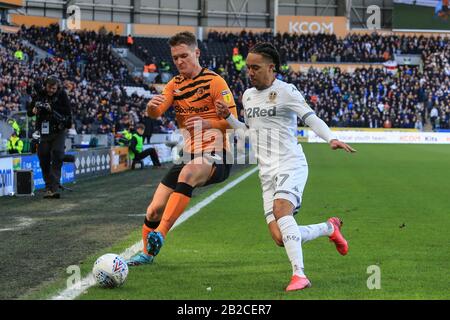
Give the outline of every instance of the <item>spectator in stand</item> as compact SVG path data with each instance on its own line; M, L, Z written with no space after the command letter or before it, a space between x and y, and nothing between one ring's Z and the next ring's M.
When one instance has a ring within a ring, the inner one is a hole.
M430 112L430 120L432 125L433 131L436 127L436 120L437 120L439 116L439 112L436 106L433 106Z
M129 49L133 46L134 42L134 40L131 34L130 33L127 37L127 45Z

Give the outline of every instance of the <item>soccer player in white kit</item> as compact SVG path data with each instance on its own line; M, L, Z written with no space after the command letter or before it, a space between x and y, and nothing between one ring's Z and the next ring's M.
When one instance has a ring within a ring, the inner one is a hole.
M215 102L218 115L226 119L232 128L248 130L249 137L257 159L259 168L259 175L262 187L265 216L272 236L277 245L284 247L292 266L293 274L286 291L300 290L312 286L304 272L302 249L302 244L321 236L327 236L334 242L339 253L344 256L348 251L348 244L340 231L342 222L339 218L333 217L322 223L305 226L297 225L293 215L300 206L303 192L308 177L308 165L301 146L297 139L297 116L316 133L316 134L329 143L332 149L343 149L348 152L356 152L353 148L338 140L329 128L314 112L294 85L276 79L275 74L280 64L279 54L271 43L258 43L250 50L246 60L248 74L253 87L245 91L242 100L245 112L245 123L240 122L229 112L227 104L222 101Z

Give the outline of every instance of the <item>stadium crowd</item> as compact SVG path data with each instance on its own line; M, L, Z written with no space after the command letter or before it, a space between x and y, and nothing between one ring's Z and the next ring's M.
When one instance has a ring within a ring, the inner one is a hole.
M57 74L68 93L75 119L75 129L77 133L114 133L127 129L132 130L136 124L144 120L144 111L148 100L134 94L127 96L123 85L130 84L136 85L130 76L126 67L118 58L114 57L111 51L114 38L111 34L104 35L92 32L82 32L78 33L60 32L58 26L51 26L47 28L22 28L18 34L0 33L0 72L2 76L0 82L0 114L6 119L11 113L25 110L33 92L36 86L43 83L46 76ZM151 122L153 133L174 131L173 116L158 119ZM35 59L36 52L21 43L24 38L49 53L49 57L42 59ZM18 49L22 50L25 54L23 59L18 59L15 54ZM156 93L153 85L149 90Z
M287 33L274 35L271 33L254 33L243 30L240 34L213 31L208 33L206 43L215 43L220 42L225 43L231 47L236 47L243 56L246 56L249 48L257 42L264 41L268 41L274 44L279 50L281 61L298 62L351 62L358 63L363 62L370 63L387 61L395 54L422 54L427 55L444 47L447 42L441 38L429 38L422 36L418 37L372 34L350 34L340 40L336 35L320 34L289 34Z
M318 114L328 125L341 127L410 128L423 129L427 117L430 117L432 128L450 129L450 39L403 36L359 35L354 34L338 40L335 35L303 35L297 36L286 34L274 36L270 33L254 34L244 31L239 34L212 32L208 34L206 46L210 43L224 42L229 44L231 53L233 48L245 56L252 45L259 41L270 41L279 46L282 62L279 78L295 84ZM321 71L310 68L307 73L295 72L286 67L288 62L384 62L389 60L394 53L421 54L423 61L423 69L416 66L400 66L394 75L387 69L366 68L356 69L353 74L343 72L338 68L326 68ZM243 92L249 83L231 60L221 57L208 57L202 62L223 76L232 87L236 100L240 101Z
M268 33L254 34L244 31L238 34L211 32L200 45L202 51L201 64L222 75L232 90L239 109L242 109L242 94L249 85L243 65L238 66L231 58L236 52L245 57L250 46L259 41L272 41L280 49L282 63L278 77L296 85L314 109L330 126L349 127L371 127L416 128L422 130L428 118L434 128L449 129L450 109L450 43L448 39L436 38L370 35L350 35L343 39L339 39L332 35L273 35ZM145 109L148 99L135 95L127 96L123 85L141 83L128 73L126 66L111 53L113 46L121 44L121 38L111 33L80 32L60 31L57 25L46 28L40 27L22 28L18 34L0 34L0 75L0 115L8 116L13 111L24 110L35 85L41 82L46 75L57 74L67 90L74 111L75 129L78 133L114 133L127 129L133 129L138 122L146 122L153 132L167 132L176 129L173 112L153 122L145 118ZM357 69L353 74L342 71L338 68L310 69L306 72L293 72L286 62L382 62L390 59L394 53L408 53L421 54L424 62L423 67L411 66L400 66L397 73L391 74L385 69L369 68ZM50 56L41 60L35 59L36 53L22 44L23 38L47 52ZM210 55L208 48L218 42L226 44L228 55ZM22 60L16 53L19 49L23 53ZM166 61L170 61L170 51L167 51ZM147 54L151 53L151 48L147 48ZM158 92L151 86L152 93Z

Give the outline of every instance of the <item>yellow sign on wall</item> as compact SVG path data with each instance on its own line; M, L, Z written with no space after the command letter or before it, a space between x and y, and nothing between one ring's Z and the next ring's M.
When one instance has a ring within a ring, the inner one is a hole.
M110 156L111 166L110 164L111 169L111 173L115 173L124 171L129 169L128 154L128 147L113 147L110 152L111 152Z

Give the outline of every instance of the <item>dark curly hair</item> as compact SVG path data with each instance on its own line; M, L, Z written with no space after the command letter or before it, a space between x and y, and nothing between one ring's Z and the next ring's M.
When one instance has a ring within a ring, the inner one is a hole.
M252 53L258 54L264 57L270 59L275 66L274 72L279 72L280 64L280 57L278 52L274 46L270 43L266 42L261 42L256 44L251 48L249 52Z

